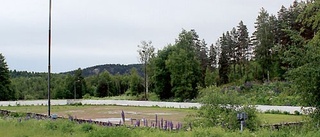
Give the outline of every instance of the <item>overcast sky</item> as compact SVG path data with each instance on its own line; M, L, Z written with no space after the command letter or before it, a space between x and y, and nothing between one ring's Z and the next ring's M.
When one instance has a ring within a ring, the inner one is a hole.
M232 27L236 27L241 19L247 26L251 34L254 30L254 23L259 11L263 6L270 14L276 14L282 5L288 7L294 0L52 0L52 54L51 66L52 72L56 73L103 64L128 64L139 63L137 50L139 45L142 40L151 41L156 49L161 49L170 43L173 43L183 29L189 30L194 28L202 40L203 38L209 45L215 42L223 33L232 29ZM26 71L46 72L48 63L48 30L49 0L0 0L0 51L5 57L10 70Z

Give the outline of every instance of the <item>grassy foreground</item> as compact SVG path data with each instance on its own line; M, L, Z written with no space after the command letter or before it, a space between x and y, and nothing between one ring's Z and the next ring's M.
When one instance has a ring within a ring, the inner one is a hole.
M67 120L35 120L19 121L18 119L8 118L0 118L0 135L7 137L69 137L150 137L148 136L157 137L205 137L209 136L214 137L232 137L236 136L243 137L289 137L293 136L298 137L313 137L320 136L320 130L308 130L305 128L298 129L296 128L281 129L280 131L267 129L261 129L257 131L253 132L246 131L242 132L236 131L227 131L221 128L195 128L191 131L163 131L158 129L148 128L138 128L116 127L103 127L95 125L87 124L77 124Z

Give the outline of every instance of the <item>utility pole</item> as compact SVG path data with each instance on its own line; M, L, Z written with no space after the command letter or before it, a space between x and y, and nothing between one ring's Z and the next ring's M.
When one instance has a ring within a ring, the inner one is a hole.
M76 80L74 83L74 102L76 99Z
M48 114L49 118L51 116L50 111L51 102L50 99L51 97L50 96L51 92L50 94L50 89L51 85L50 87L51 81L50 82L51 78L51 14L52 0L49 0L49 32L48 36L49 34L48 39Z
M145 91L145 100L148 100L147 95L147 71L146 73L147 69L146 70L147 66L147 54L145 50L142 50L142 51L144 54L144 77Z

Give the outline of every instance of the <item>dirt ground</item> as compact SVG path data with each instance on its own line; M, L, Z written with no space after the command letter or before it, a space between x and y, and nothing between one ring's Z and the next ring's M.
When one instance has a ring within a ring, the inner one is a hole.
M195 110L189 109L179 109L169 108L149 107L145 107L123 106L107 106L102 105L97 106L91 105L93 106L51 106L51 114L57 114L58 116L62 116L67 118L69 114L75 118L84 119L90 119L94 120L99 119L121 119L121 112L124 111L126 121L130 122L132 118L133 119L146 119L149 121L154 121L157 114L158 121L162 118L164 120L172 121L174 123L183 122L186 116L189 114L195 113ZM21 106L17 107L10 107L6 109L10 110L24 112L28 112L41 113L46 114L48 108L45 106Z

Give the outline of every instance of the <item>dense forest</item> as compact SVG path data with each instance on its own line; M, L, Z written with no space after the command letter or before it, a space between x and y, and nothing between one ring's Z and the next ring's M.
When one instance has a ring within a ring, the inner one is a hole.
M266 96L280 95L285 90L284 98L290 97L289 103L295 101L308 106L320 106L318 90L320 90L320 50L319 45L320 41L319 27L320 3L316 1L295 1L288 7L282 6L276 15L269 14L266 9L262 8L255 21L255 31L250 35L245 22L241 21L228 31L224 33L213 43L209 44L197 34L196 30L183 30L178 35L175 42L167 45L163 49L155 51L151 41L142 41L138 48L141 64L129 65L104 65L57 74L52 74L52 98L57 99L64 99L88 97L101 97L125 95L137 96L141 99L145 99L144 94L146 88L149 94L155 94L159 100L190 101L196 99L202 89L214 86L231 89L243 93L254 90L254 85L263 85L273 83L272 92L262 92L257 94L266 94ZM1 81L0 100L29 99L47 99L47 73L9 71L2 54L0 67ZM271 101L269 97L258 103ZM283 86L273 86L278 84Z

